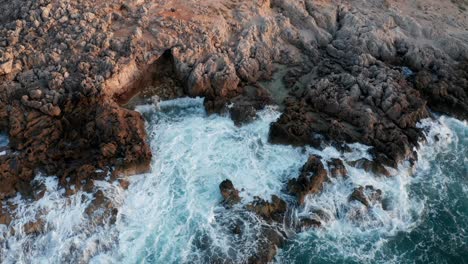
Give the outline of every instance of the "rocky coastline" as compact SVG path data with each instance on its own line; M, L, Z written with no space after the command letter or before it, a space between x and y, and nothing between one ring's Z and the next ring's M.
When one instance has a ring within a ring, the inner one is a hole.
M278 0L224 1L168 0L156 1L17 0L0 2L0 130L9 135L9 145L0 149L6 155L0 155L0 203L18 194L35 199L41 188L31 183L38 173L57 176L69 196L79 189L92 190L94 180L113 179L149 171L152 157L145 129L145 119L132 108L139 103L183 97L204 97L206 111L211 114L227 112L238 126L256 119L256 112L271 104L278 104L282 111L281 117L270 126L270 143L320 147L330 143L346 151L345 143L361 143L372 147L373 160L359 160L352 165L391 178L388 168L395 168L404 161L415 162L418 157L414 150L425 137L416 123L434 113L442 113L464 120L468 119L468 14L466 1L410 1L376 0L368 1ZM260 197L246 208L272 223L284 223L296 230L320 226L320 221L308 218L299 223L287 223L288 207L301 205L306 195L320 192L322 184L332 177L346 177L347 172L340 159L324 166L320 157L311 156L297 177L285 185L286 192L296 199L292 203L273 196L269 202ZM272 260L278 247L287 239L286 235L270 230L261 254L249 263L265 263ZM382 193L371 186L360 186L350 196L350 201L357 201L365 205L381 202ZM228 179L219 186L227 209L240 202L238 192ZM0 207L0 224L8 222L9 214ZM99 197L99 204L105 203L105 197Z

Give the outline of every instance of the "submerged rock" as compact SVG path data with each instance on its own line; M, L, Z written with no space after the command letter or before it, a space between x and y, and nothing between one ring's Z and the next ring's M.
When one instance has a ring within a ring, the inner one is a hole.
M252 256L246 256L246 263L268 263L272 261L277 253L277 249L283 246L287 238L287 236L278 225L283 223L288 206L286 202L277 196L273 195L270 202L259 197L255 197L253 202L244 205L244 210L252 212L268 223L264 225L262 224L255 237L256 241ZM220 191L223 198L222 204L229 210L233 210L232 206L240 202L239 191L234 186L230 180L224 180L220 185ZM242 220L238 219L229 222L229 230L238 237L243 237L250 228L245 229L245 225L249 225L247 218ZM242 216L243 211L238 211L239 216ZM225 258L224 262L233 262L230 260ZM223 215L218 217L224 217Z
M35 235L40 233L43 232L44 228L44 222L41 220L37 220L39 221L31 222L30 222L24 225L23 229L25 234L30 235Z
M117 214L118 214L118 209L114 205L111 200L107 197L105 195L100 189L94 194L94 198L87 208L85 210L86 215L91 219L93 223L95 223L99 225L103 225L107 223L111 223L111 224L115 223Z
M319 221L315 219L307 218L301 218L298 222L297 229L299 232L309 230L307 229L314 228L318 228L322 226L322 223Z

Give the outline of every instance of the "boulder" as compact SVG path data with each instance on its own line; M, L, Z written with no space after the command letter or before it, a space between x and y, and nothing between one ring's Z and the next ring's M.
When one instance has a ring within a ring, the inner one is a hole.
M232 207L233 206L241 201L241 199L239 195L239 191L235 188L233 184L230 180L227 179L222 182L219 186L220 191L223 198L223 204L228 207Z
M311 155L305 165L302 167L301 172L298 178L293 179L288 182L288 191L297 197L298 203L302 205L304 201L305 196L309 194L315 194L319 193L322 189L324 184L328 179L328 175L326 170L319 156Z
M329 161L327 161L327 165L328 165L330 171L331 177L347 177L347 170L342 160L333 158Z
M382 201L382 192L380 189L376 189L372 186L370 185L365 186L365 187L361 186L355 189L349 198L349 201L355 201L359 202L368 208L377 203L381 203Z

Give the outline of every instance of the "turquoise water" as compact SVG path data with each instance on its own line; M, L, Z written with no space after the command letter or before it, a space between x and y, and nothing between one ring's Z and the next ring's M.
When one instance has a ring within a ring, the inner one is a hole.
M9 142L8 139L7 135L2 133L0 133L0 147L2 147L7 146Z
M6 226L0 226L0 263L208 263L222 259L242 264L255 251L256 239L264 222L256 216L244 211L241 206L229 211L220 206L221 197L217 185L228 177L240 191L244 204L259 196L267 199L274 193L285 199L291 198L282 192L287 181L296 176L310 154L319 154L323 159L342 158L345 162L350 176L346 179L333 179L319 195L307 197L305 206L292 211L294 217L317 217L314 212L319 209L328 216L321 229L313 229L297 234L285 228L291 239L275 259L277 263L464 263L467 252L468 207L467 202L467 124L442 116L435 121L426 120L420 124L427 130L428 141L420 151L422 155L414 174L405 163L388 178L382 178L348 166L346 162L365 157L369 158L368 147L358 144L351 144L352 153L342 154L330 146L322 150L276 145L267 143L269 124L281 115L273 108L262 111L256 122L237 128L227 116L206 116L201 99L179 99L160 103L159 107L149 105L138 107L148 121L147 128L154 158L151 173L130 177L131 184L128 190L123 190L117 182L96 182L97 188L102 190L119 210L115 224L98 225L84 213L92 200L92 195L80 192L70 198L66 198L55 177L36 177L48 188L44 198L35 202L26 201L19 196L10 201L17 205L17 217L10 226L17 230L13 235ZM389 209L384 211L381 205L375 204L369 209L347 199L356 186L371 185L382 190ZM45 223L44 232L34 237L25 233L22 228L26 223L40 219ZM243 236L233 235L228 226L234 221L243 221Z

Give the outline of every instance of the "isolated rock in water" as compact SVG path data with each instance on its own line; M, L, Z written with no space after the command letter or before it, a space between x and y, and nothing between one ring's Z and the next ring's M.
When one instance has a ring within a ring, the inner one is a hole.
M271 196L271 202L264 200L259 197L255 197L253 202L245 205L245 209L256 214L268 224L262 225L260 230L257 230L256 238L255 239L257 242L254 249L255 253L250 256L247 256L247 263L269 263L274 259L278 248L283 246L287 237L278 225L283 223L287 209L287 205L285 201L275 195ZM235 188L230 180L224 180L220 185L220 192L224 199L222 203L228 210L234 210L232 206L240 202L239 192ZM250 225L246 223L247 219L241 220L238 219L233 222L229 220L229 228L233 233L241 238L244 236L244 232L246 232L244 225ZM243 211L238 211L238 213L242 215ZM227 259L222 261L232 262L228 259ZM223 215L218 217L224 217Z
M309 157L309 158L305 165L302 167L301 172L299 177L291 180L288 183L288 188L289 192L297 197L299 204L303 204L305 196L309 194L314 194L319 193L322 189L324 183L328 180L328 176L320 157L313 155Z
M232 106L229 110L232 119L236 125L240 125L254 120L256 117L256 110L253 106L249 105L237 105L237 104Z
M8 226L11 223L12 219L11 215L10 214L7 210L4 209L3 205L0 205L0 225L4 225ZM1 203L1 199L0 201Z
M376 189L372 186L370 185L364 186L366 187L361 186L355 189L348 199L351 201L357 201L361 203L368 208L372 205L377 203L381 203L382 201L382 192L380 189Z
M342 160L333 158L329 161L327 161L327 165L328 165L330 171L331 177L347 177L347 170Z
M220 191L223 198L223 204L226 206L231 207L241 201L241 199L239 195L239 191L235 188L233 184L230 180L226 179L219 186Z

